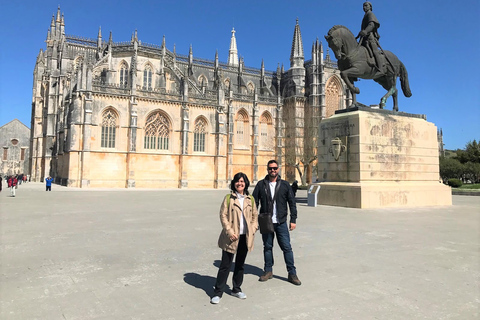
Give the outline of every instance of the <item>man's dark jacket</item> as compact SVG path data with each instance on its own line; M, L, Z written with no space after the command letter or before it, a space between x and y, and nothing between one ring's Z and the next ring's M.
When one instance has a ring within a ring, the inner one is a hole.
M295 197L290 185L287 181L281 180L280 175L277 175L277 184L275 189L276 207L277 210L276 215L278 223L286 222L288 213L287 208L287 202L290 209L290 223L296 223L297 213ZM259 213L273 212L273 210L270 192L269 179L268 175L262 180L258 181L257 185L256 185L252 195L254 196L257 207L261 204Z

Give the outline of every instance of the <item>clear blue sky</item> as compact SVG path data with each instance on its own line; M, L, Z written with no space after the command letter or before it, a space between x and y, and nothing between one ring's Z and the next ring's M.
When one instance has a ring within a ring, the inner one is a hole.
M289 69L289 58L296 17L300 24L306 60L311 59L311 47L317 36L327 48L324 36L334 24L346 25L354 34L358 33L363 15L363 0L297 1L288 0L270 1L255 0L233 1L174 1L170 0L154 1L96 1L27 0L23 1L6 1L2 2L0 70L0 126L16 118L30 127L33 75L34 64L40 49L45 49L45 40L52 16L59 5L65 17L66 34L96 39L100 25L105 39L112 30L114 42L129 41L132 33L137 30L140 41L160 45L164 34L168 50L173 50L174 43L179 54L188 54L189 46L193 46L194 56L213 60L218 49L220 61L227 62L231 28L235 26L239 55L244 57L245 65L259 68L263 58L267 70L276 70L278 62ZM427 115L427 119L443 130L445 147L449 149L464 148L468 141L480 139L480 29L478 21L480 14L480 0L469 0L454 2L445 0L387 1L372 1L373 10L381 24L380 30L382 47L395 53L407 68L413 97L407 99L399 93L400 111ZM371 80L360 80L357 84L361 91L358 101L368 105L378 103L385 90ZM392 101L387 102L388 109L392 109Z

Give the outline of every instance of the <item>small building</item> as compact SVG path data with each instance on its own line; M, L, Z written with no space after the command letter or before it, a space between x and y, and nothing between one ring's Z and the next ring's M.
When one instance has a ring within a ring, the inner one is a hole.
M0 143L2 148L1 152L0 173L2 177L15 174L29 174L30 163L29 161L30 139L30 129L20 121L17 118L0 127Z

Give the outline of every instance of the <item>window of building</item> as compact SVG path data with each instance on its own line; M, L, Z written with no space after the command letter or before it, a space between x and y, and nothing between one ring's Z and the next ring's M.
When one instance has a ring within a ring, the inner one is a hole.
M21 148L20 160L23 161L25 160L25 148Z
M205 152L205 143L207 130L207 123L205 119L201 118L200 118L195 121L194 135L194 152Z
M111 109L109 109L104 112L102 116L101 133L101 148L115 148L116 127L117 125L117 114Z
M241 110L237 115L235 123L235 129L236 143L238 147L249 147L249 122L248 115L245 110Z
M325 117L327 118L335 114L335 111L340 109L340 102L342 101L341 88L340 80L335 76L334 76L328 80L326 86L326 108Z
M169 144L170 125L167 117L160 112L156 112L149 116L147 119L145 127L144 146L145 149L162 150L168 150Z
M123 87L127 87L128 83L128 65L127 67L126 63L122 63L122 64L120 67L120 86Z
M8 157L8 148L4 147L3 150L3 155L2 159L5 161L7 161Z
M268 112L264 112L260 118L260 147L263 149L269 150L273 150L275 141L274 136L274 130L273 125L272 118Z
M198 79L198 83L203 92L205 92L206 89L208 85L208 81L206 77L202 74Z
M144 70L143 77L143 89L148 90L152 90L152 69L150 65L147 65Z
M11 142L13 146L16 146L18 143L19 142L18 139L12 139Z
M83 57L79 56L75 59L74 66L74 74L77 74L77 72L81 72L83 64Z
M247 85L247 89L248 93L253 94L255 90L255 88L252 82L249 82Z

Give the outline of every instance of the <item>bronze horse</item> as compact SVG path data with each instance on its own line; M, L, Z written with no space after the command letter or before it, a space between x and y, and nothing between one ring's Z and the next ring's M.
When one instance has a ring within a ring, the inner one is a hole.
M405 96L408 97L412 96L409 86L407 70L402 62L390 51L384 51L383 58L385 60L383 66L379 69L375 66L368 63L368 53L366 48L357 43L354 36L349 29L344 26L336 25L330 29L327 36L325 37L338 62L338 66L342 78L352 93L353 105L357 105L356 96L361 91L352 84L359 79L372 79L386 89L387 93L381 98L380 104L380 108L383 109L389 96L393 96L394 105L393 110L398 111L397 91L396 84L397 77L400 77L402 90Z

